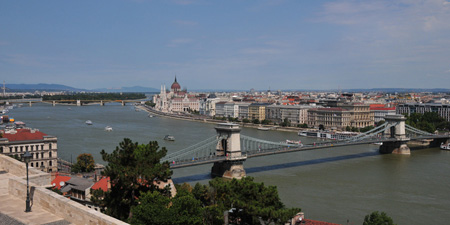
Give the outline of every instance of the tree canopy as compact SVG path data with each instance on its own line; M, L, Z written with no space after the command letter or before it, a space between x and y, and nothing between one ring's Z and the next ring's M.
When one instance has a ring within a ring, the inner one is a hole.
M364 220L363 225L394 225L392 218L390 217L384 212L378 213L380 212L376 211L368 215L366 215Z
M166 148L159 149L159 145L156 141L152 141L147 144L142 144L134 143L126 137L112 153L108 153L104 150L101 151L102 159L108 163L102 175L110 177L111 183L111 190L106 192L102 200L96 199L98 203L106 208L105 213L121 220L126 220L131 216L130 211L132 207L137 205L139 197L143 193L158 191L168 196L168 189L160 190L155 183L157 181L166 181L171 177L172 173L168 162L159 162L165 156L167 152Z
M80 154L77 158L77 162L74 164L72 166L71 170L76 173L81 172L90 172L94 170L95 168L95 162L92 155L87 153L82 153L84 154Z
M407 121L406 119L406 124L407 124L421 130L426 131L430 133L434 133L437 130L449 130L450 128L450 122L445 121L445 119L439 116L439 114L435 112L426 112L422 114L420 113L412 113L408 116L409 115L406 115Z
M210 181L208 185L203 185L198 183L192 188L189 184L177 185L177 194L173 199L158 192L142 193L139 200L140 204L132 208L132 216L130 220L131 224L203 224L220 225L224 224L224 212L228 212L228 218L230 223L235 224L239 221L239 224L283 224L294 216L301 209L297 208L287 209L280 200L275 186L270 186L266 187L263 183L255 183L251 177L247 177L240 180L235 179L228 181L220 178L216 178Z

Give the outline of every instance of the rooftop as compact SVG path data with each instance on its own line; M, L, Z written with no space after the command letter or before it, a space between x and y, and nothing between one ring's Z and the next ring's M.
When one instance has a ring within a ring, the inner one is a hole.
M8 139L9 142L23 141L34 140L42 140L48 135L44 133L37 130L29 129L16 129L12 131L3 131L3 137L4 139Z

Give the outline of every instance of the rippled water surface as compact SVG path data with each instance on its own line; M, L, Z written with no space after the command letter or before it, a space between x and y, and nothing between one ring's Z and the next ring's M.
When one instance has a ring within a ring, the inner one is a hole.
M377 151L378 147L373 145L359 145L285 154L249 159L244 164L248 175L267 185L276 185L282 201L289 207L301 207L307 218L343 224L361 224L365 215L373 211L385 211L398 224L447 224L450 219L450 196L447 192L450 188L450 152L437 149L414 149L410 156L392 155L379 155ZM110 105L102 106L95 105L78 107L74 106L54 106L43 104L35 104L31 107L25 106L11 110L9 115L17 120L25 122L29 127L37 128L42 132L58 137L58 156L69 161L82 153L92 153L96 162L102 162L99 152L104 149L110 153L125 138L129 138L136 142L143 143L154 140L172 152L194 144L215 135L214 124L210 124L170 119L161 117L149 118L146 112L136 112L133 106ZM211 164L174 170L174 181L208 183ZM293 140L300 138L294 133L274 131L261 131L244 127L241 132L248 136L274 141ZM173 135L177 141L169 142L163 140L164 136L169 134ZM304 144L318 140L301 137ZM107 126L112 126L113 132L107 132L103 129ZM90 126L85 124L85 120L91 120L94 124Z

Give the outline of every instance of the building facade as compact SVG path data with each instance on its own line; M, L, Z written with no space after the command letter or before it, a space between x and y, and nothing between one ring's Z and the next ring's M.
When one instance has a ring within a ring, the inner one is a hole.
M177 80L175 76L175 81L172 83L169 93L166 89L165 85L161 85L161 90L159 95L153 95L153 103L155 103L155 109L162 112L173 113L181 112L185 112L200 111L200 98L194 95L187 94L187 90L181 90L181 87Z
M348 126L350 127L352 123L351 121L352 117L351 112L347 109L335 107L333 108L317 108L308 110L308 127L314 128L318 128L322 126L326 129L337 130L344 130Z
M9 129L2 130L2 138L0 138L0 154L2 154L14 157L19 158L28 150L32 156L29 166L37 168L46 172L57 172L57 138L46 134L35 129L27 128L16 129L14 128Z
M265 120L266 118L265 111L266 113L266 107L270 105L270 103L253 103L248 106L248 119L251 120L257 119L260 121Z
M374 125L374 112L371 112L370 107L370 105L361 103L338 103L338 107L349 110L351 116L351 120L350 127L361 128Z
M292 105L293 106L288 105L270 105L266 107L266 119L267 119L275 123L281 123L286 119L288 119L291 124L291 125L295 126L301 124L307 123L308 121L308 109L309 109L313 108L310 106Z

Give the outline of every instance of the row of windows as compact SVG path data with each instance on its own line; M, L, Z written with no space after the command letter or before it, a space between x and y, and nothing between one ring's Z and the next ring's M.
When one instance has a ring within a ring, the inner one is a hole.
M10 153L15 152L24 152L30 150L30 151L34 151L34 148L37 152L39 150L44 150L44 146L43 144L41 145L36 145L18 146L11 146L9 147L9 151ZM4 151L4 146L0 147L0 153L3 153ZM52 145L50 142L49 147L50 151L52 149ZM39 148L40 146L40 149Z

